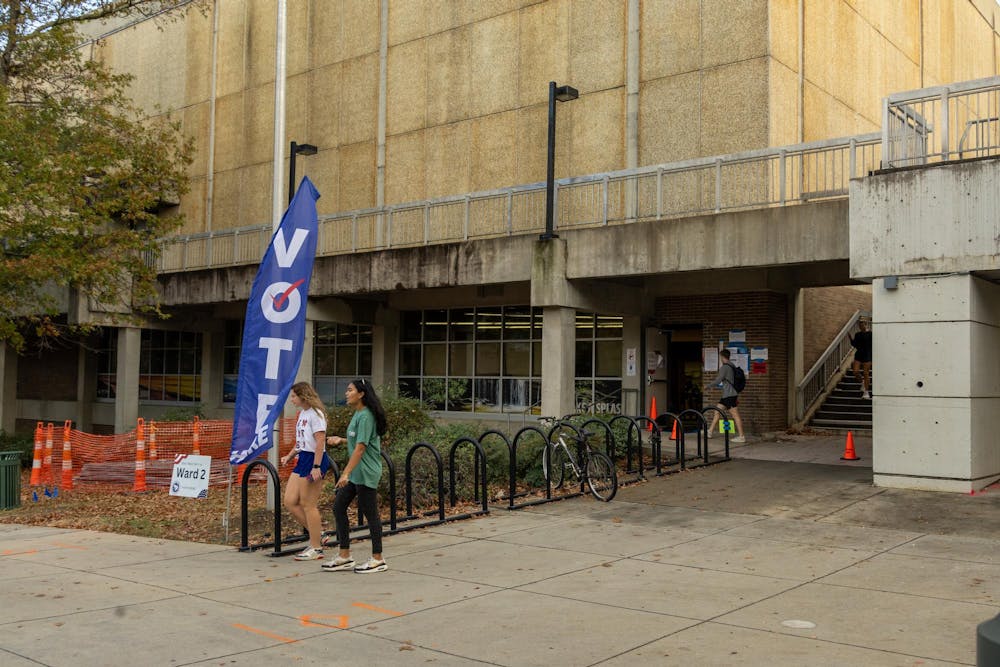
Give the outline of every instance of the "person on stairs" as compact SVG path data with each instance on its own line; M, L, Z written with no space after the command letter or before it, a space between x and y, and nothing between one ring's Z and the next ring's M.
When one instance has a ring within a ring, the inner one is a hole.
M855 350L855 354L852 366L854 376L862 385L862 399L871 400L870 390L871 386L870 382L872 361L872 335L866 320L859 320L859 332L853 336L849 336L850 341Z

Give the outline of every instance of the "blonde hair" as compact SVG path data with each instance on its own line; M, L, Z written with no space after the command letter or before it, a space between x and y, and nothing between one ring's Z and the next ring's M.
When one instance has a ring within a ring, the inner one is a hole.
M326 420L328 416L325 407L312 385L307 382L300 382L293 385L291 389L299 398L304 403L311 408L315 410Z

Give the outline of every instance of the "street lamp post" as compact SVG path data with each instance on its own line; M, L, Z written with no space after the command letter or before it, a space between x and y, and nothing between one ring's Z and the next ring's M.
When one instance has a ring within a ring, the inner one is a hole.
M290 145L289 185L288 186L288 204L290 205L294 196L297 186L295 179L296 175L296 159L297 155L315 155L318 149L315 145L307 144L302 144L292 141Z
M554 233L554 173L556 120L556 101L563 102L577 99L579 95L578 90L568 85L558 86L555 81L550 81L549 87L547 156L545 227L545 232L538 238L545 240L559 237Z

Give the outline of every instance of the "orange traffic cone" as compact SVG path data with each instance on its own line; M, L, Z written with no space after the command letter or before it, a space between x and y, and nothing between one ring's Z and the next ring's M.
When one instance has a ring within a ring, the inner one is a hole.
M67 419L64 423L63 434L62 474L62 485L64 490L69 490L73 489L73 469L71 447L71 421Z
M156 426L154 421L150 421L148 428L149 432L149 461L158 461L158 453L156 441Z
M849 461L860 460L856 453L852 431L847 432L845 450L841 460L845 460Z
M43 440L44 428L42 422L37 422L35 431L35 435L33 457L32 470L29 484L35 486L41 484L42 461L43 455Z
M648 426L648 431L653 432L653 422L656 422L657 415L656 402L655 394L651 399L650 418L651 422Z
M677 441L678 437L677 424L677 420L675 419L673 423L672 432L671 430L670 440Z
M144 418L137 418L136 441L136 449L135 472L133 492L143 492L147 491L146 478Z
M46 425L45 434L45 443L41 476L43 484L55 484L52 468L52 456L54 432L54 426L51 422Z

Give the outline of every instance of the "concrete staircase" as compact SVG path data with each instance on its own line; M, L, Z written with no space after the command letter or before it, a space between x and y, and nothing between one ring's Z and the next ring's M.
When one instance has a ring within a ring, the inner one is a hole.
M861 398L861 383L855 379L852 372L848 370L811 419L810 425L818 428L831 429L872 430L872 401Z

